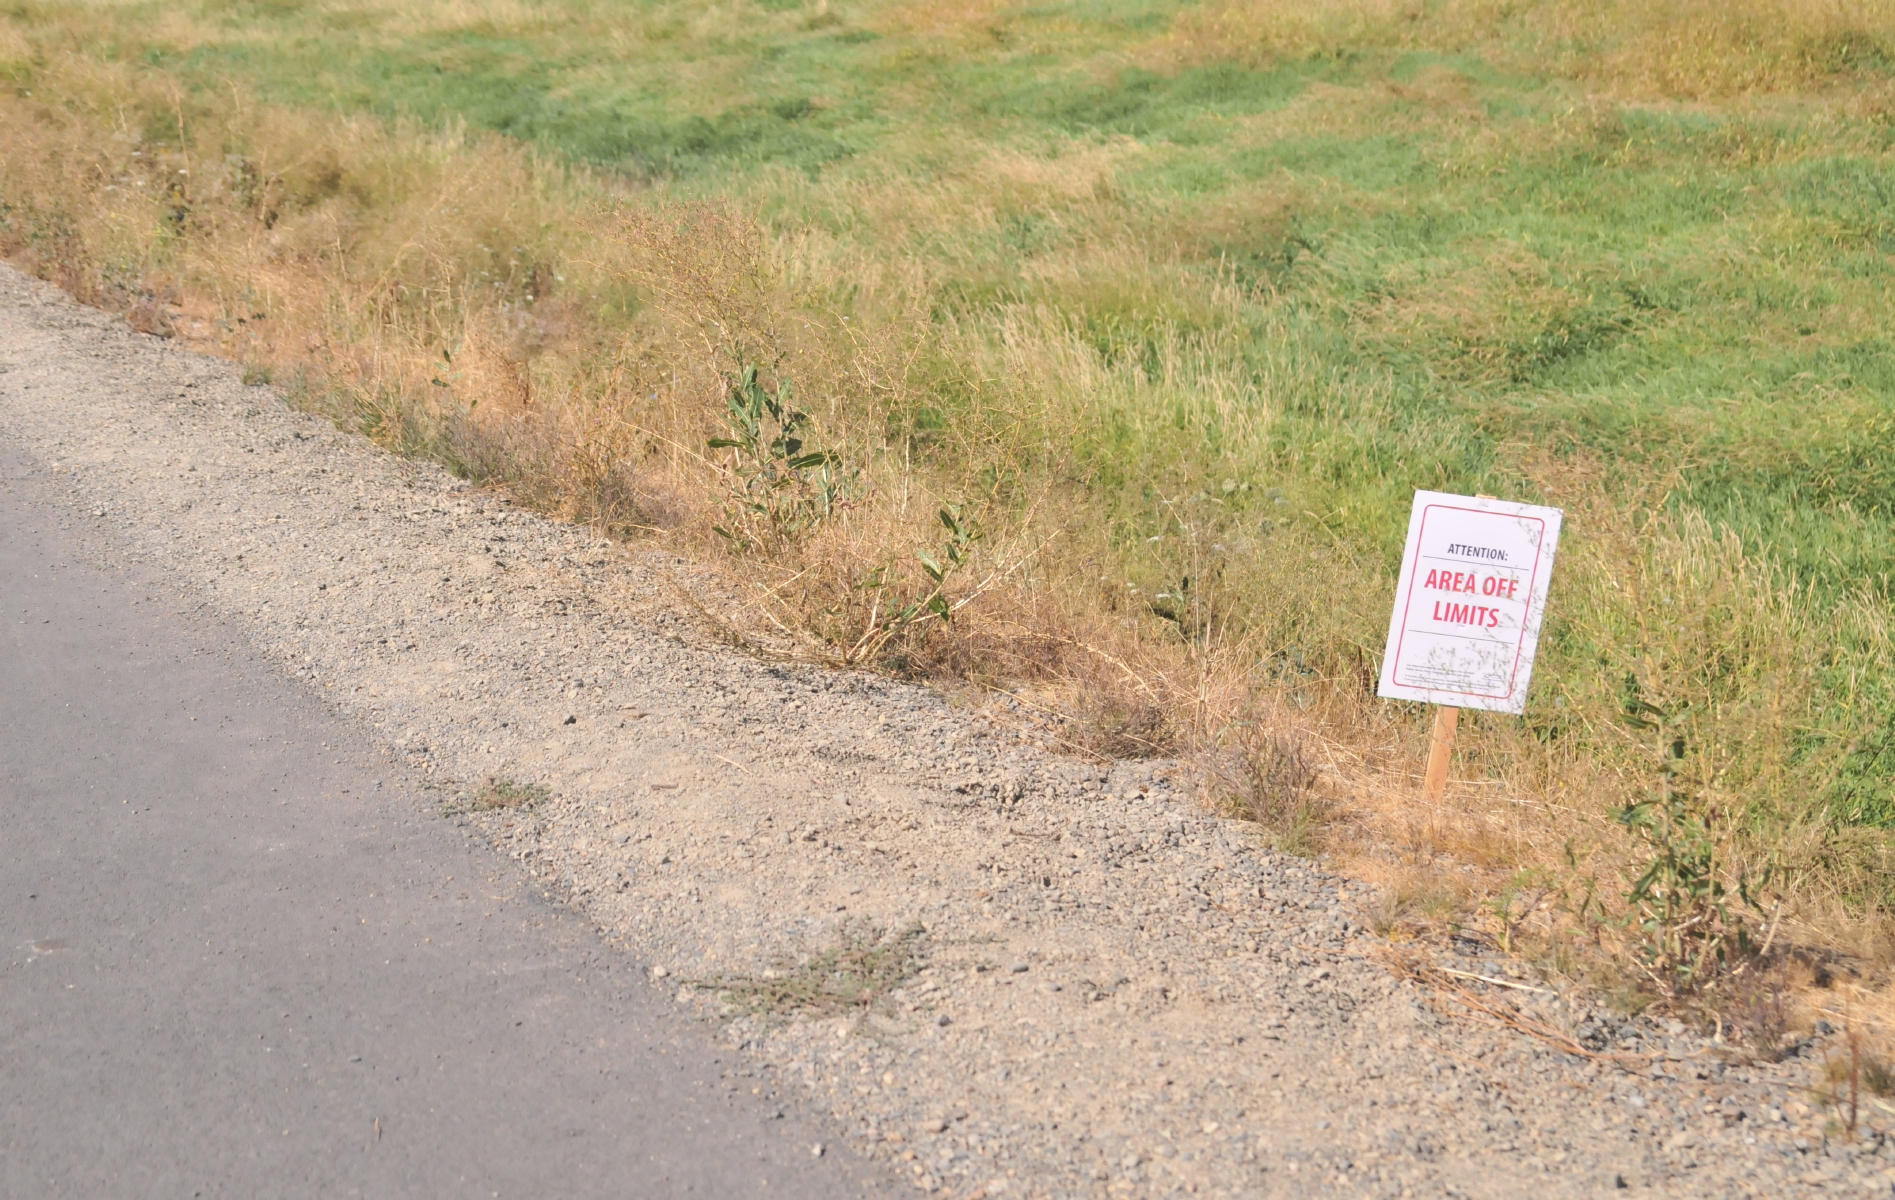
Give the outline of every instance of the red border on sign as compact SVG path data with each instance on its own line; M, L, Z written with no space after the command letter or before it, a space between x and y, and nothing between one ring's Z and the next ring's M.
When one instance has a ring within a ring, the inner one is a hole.
M1510 698L1514 693L1528 624L1523 620L1508 689L1501 693L1483 693L1405 684L1400 679L1401 653L1407 631L1407 622L1419 568L1417 563L1411 571L1408 593L1404 600L1393 669L1391 677L1395 685L1451 695L1461 695L1499 699ZM1536 545L1536 557L1530 572L1526 616L1531 617L1533 599L1537 586L1537 574L1545 543L1545 519L1536 517L1510 514L1489 510L1431 503L1423 507L1421 525L1417 530L1414 545L1417 557L1424 537L1427 517L1436 508L1536 522L1542 526L1541 536Z

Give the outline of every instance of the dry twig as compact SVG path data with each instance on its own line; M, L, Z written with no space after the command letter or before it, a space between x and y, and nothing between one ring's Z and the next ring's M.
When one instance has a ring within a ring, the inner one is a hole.
M1629 1071L1650 1067L1655 1056L1594 1051L1551 1024L1521 1012L1518 1008L1486 997L1457 982L1455 975L1495 982L1437 966L1412 953L1388 947L1378 949L1377 955L1394 974L1421 985L1432 1006L1447 1016L1455 1015L1443 1009L1440 1000L1450 999L1463 1008L1500 1026L1528 1036L1565 1054L1595 1062L1608 1063Z

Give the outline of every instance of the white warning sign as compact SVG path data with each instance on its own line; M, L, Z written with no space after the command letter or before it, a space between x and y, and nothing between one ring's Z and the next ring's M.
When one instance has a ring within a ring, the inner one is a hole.
M1381 697L1514 713L1523 712L1562 518L1560 509L1424 491L1416 492L1379 689Z

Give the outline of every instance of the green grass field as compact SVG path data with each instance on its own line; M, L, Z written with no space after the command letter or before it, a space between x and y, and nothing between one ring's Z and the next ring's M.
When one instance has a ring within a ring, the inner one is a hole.
M1363 697L1357 679L1377 660L1411 490L1479 491L1565 506L1569 532L1528 718L1470 722L1462 773L1587 819L1442 846L1497 871L1558 863L1567 837L1610 839L1606 811L1675 778L1705 808L1731 863L1763 864L1824 928L1880 929L1895 808L1895 658L1889 609L1895 558L1895 376L1888 327L1895 273L1895 6L1887 3L1348 0L1313 6L1089 0L1035 4L754 0L734 3L15 3L5 6L0 65L17 125L68 131L11 151L0 199L15 254L236 311L236 251L273 229L338 278L407 279L435 305L374 321L325 309L328 335L445 348L475 312L562 310L566 326L513 355L546 395L694 446L716 428L716 405L602 381L614 361L669 381L657 350L625 341L663 306L652 267L614 274L600 214L727 203L764 231L770 337L706 342L699 366L726 368L767 341L827 431L877 482L864 509L916 488L979 508L995 545L1059 533L1024 584L1059 591L1057 627L1117 631L1127 675L1167 681L1164 745L1226 746L1260 703L1394 779L1415 749L1420 716ZM196 216L122 206L114 223L80 213L79 147L105 165L195 156ZM908 555L917 526L861 515L833 595L874 564ZM456 146L513 180L462 237L414 214L481 194L479 171L453 176ZM1002 681L1028 671L1000 635L969 641L955 672ZM244 200L234 161L280 182L263 224ZM461 462L496 477L579 470L548 450L539 468ZM1218 676L1216 713L1190 712L1191 676ZM847 607L809 602L819 631Z

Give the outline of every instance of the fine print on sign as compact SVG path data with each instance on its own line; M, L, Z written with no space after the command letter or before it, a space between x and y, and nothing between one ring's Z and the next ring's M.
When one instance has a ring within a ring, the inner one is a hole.
M1420 490L1415 497L1378 693L1381 697L1514 713L1523 712L1562 518L1560 509Z

